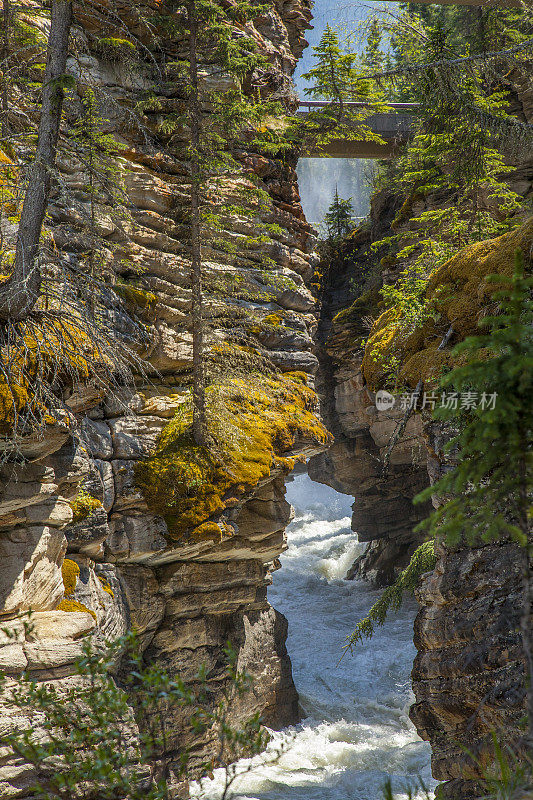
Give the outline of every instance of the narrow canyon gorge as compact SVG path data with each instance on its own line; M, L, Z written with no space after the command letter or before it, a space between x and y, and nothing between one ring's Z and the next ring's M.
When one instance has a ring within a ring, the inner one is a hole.
M240 373L223 398L236 430L233 464L214 467L201 491L195 465L182 492L179 476L198 455L178 434L192 365L190 261L184 241L191 181L186 154L187 131L169 123L184 103L172 79L172 66L183 57L183 43L166 32L157 0L121 4L119 26L103 0L77 4L67 74L81 96L94 95L102 130L121 144L115 162L129 214L121 217L103 192L94 199L86 166L73 150L60 150L45 226L47 268L60 277L62 264L75 265L90 246L93 228L104 242L103 269L118 339L132 344L143 368L132 383L108 389L94 381L71 381L57 399L58 414L39 432L18 436L16 451L10 449L9 396L0 382L0 672L6 677L0 698L0 731L40 722L13 709L8 698L21 674L64 690L76 685L75 663L88 641L97 647L135 628L145 661L193 683L204 668L215 705L229 688L224 650L229 640L237 654L237 667L251 676L251 690L231 702L231 720L238 723L258 712L265 725L277 732L302 722L298 689L322 712L336 692L331 718L296 742L299 759L344 735L340 719L353 728L354 750L386 751L399 775L428 774L429 743L433 776L446 800L473 800L479 796L479 772L470 755L484 759L496 729L509 744L518 740L525 706L524 658L519 632L520 560L517 545L505 540L473 547L436 545L436 568L425 574L392 628L337 665L344 639L382 588L394 582L424 538L414 527L430 513L431 503L413 506L413 496L437 480L451 462L443 450L452 433L425 408L411 415L395 441L404 409L377 410L375 393L384 387L367 353L378 316L381 285L395 283L395 271L377 260L371 245L390 235L406 202L434 210L452 202L439 194L410 198L386 187L373 194L370 213L325 265L317 251L317 235L302 211L296 169L301 153L295 143L282 157L258 152L250 135L233 151L240 173L220 190L231 196L259 185L269 199L250 214L236 208L203 251L205 304L214 369L227 370L233 358L249 355L241 330L251 322L258 352L277 372L264 384L247 383ZM454 295L439 322L431 321L396 352L405 382L413 389L440 367L491 306L485 276L512 271L515 250L523 251L530 268L533 228L530 218L510 233L466 248L440 268L432 288L453 287ZM312 0L277 0L243 28L270 65L253 90L295 113L299 105L293 79L312 21ZM198 766L217 748L217 731L193 731L187 712L173 710L166 722L170 734L164 744L176 798L190 796L179 774L184 748ZM280 789L282 772L269 774L269 798L379 799L381 774L371 757L361 769L354 760L335 794L328 795L318 779L312 794ZM0 799L25 800L31 796L36 773L6 748L0 751ZM522 74L508 75L515 117L533 126L533 90ZM530 153L514 163L509 185L525 200L533 196L533 162ZM340 650L313 664L314 689L307 684L305 645L313 652L314 612L318 637ZM101 44L101 31L122 39L126 24L141 56L135 63ZM46 42L49 22L24 1L23 23L36 47ZM15 210L0 217L2 249L13 252L17 230ZM0 166L21 170L29 154L15 145L0 151ZM278 600L306 620L292 647L286 617L276 608ZM78 100L66 97L62 139L81 114ZM11 121L15 129L28 110L25 93L18 87ZM200 79L212 88L225 85L226 78L205 64ZM395 740L381 715L388 698L400 732ZM338 695L359 691L364 701L357 712ZM316 687L322 665L328 672L324 696ZM337 609L344 627L327 639ZM453 326L453 338L439 349L443 327ZM162 44L154 55L150 38L157 25ZM393 333L375 345L394 349ZM60 421L62 412L75 420L75 428ZM83 353L84 341L73 341L73 353ZM378 661L390 640L393 655ZM384 685L370 685L382 668ZM251 784L246 797L263 790ZM365 744L361 731L374 727Z

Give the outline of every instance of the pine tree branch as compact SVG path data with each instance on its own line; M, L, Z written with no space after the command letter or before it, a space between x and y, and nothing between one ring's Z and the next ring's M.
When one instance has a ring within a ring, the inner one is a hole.
M443 59L394 69L381 72L358 76L359 80L378 80L403 75L415 75L430 68L436 68L444 66L461 65L483 61L487 61L491 59L514 54L530 47L533 48L533 37L513 47L503 50L499 50L480 53L469 56L452 59Z

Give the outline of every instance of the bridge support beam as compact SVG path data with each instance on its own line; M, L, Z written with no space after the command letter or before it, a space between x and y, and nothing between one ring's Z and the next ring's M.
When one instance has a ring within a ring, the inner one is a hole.
M528 5L530 5L530 0L525 0L525 2L521 2L521 0L410 0L413 2L421 4L426 4L449 5L484 8L498 7L517 8L523 8Z
M346 138L334 139L323 147L317 148L312 146L304 147L302 157L311 157L320 158L329 157L349 159L361 158L374 159L388 159L396 157L407 142L414 123L414 116L410 113L405 113L405 108L414 104L394 104L398 110L390 113L374 113L366 119L365 123L372 132L380 136L385 143L380 145L376 142ZM302 106L307 105L313 108L319 108L328 104L320 102L302 103ZM346 106L357 106L361 104L354 103ZM300 112L301 117L306 115Z

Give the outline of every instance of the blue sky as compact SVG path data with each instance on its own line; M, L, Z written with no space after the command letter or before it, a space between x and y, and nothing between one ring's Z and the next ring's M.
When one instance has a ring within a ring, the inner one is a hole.
M346 28L351 31L375 9L385 7L392 12L398 4L391 2L382 3L378 0L315 0L313 10L314 18L313 23L314 29L306 32L306 38L309 44L300 61L296 71L295 78L300 96L305 99L304 89L305 83L300 76L312 68L314 62L312 49L318 44L327 23L334 27L339 27L340 31Z

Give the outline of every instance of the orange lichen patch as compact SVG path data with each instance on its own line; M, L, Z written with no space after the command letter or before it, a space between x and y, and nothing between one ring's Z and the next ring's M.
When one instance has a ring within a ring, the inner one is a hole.
M83 604L77 601L70 599L65 599L57 606L58 610L69 612L82 612L89 613L97 623L97 617L94 611L90 609Z
M16 217L18 210L18 205L17 200L18 192L19 170L10 157L0 148L0 208L3 214L9 217Z
M64 559L62 566L62 576L63 580L65 597L71 597L75 590L80 572L79 566L75 561L68 559Z
M21 335L20 339L2 353L4 363L9 365L9 375L0 375L0 433L6 434L11 432L19 415L31 404L37 417L41 413L46 413L44 408L35 400L34 387L39 385L46 377L49 371L56 373L58 366L70 374L70 378L82 382L88 379L95 364L102 363L102 355L96 348L87 332L73 323L57 319L44 323L41 328L34 325Z
M412 387L421 379L430 384L436 383L444 368L455 365L449 350L438 352L438 346L449 326L453 325L455 340L477 333L479 322L494 303L493 295L501 288L500 284L488 280L488 275L500 275L510 277L513 273L516 252L521 251L528 257L533 241L533 218L515 230L497 238L468 246L436 270L430 277L425 292L426 298L435 298L435 307L439 315L437 319L428 319L419 327L413 330L406 330L399 309L387 309L375 322L367 342L362 367L366 382L374 390L381 387L389 372L392 361L399 365L398 375L399 381Z
M229 504L268 477L277 459L292 456L292 450L303 451L305 447L328 442L329 434L316 417L316 396L312 390L288 378L262 378L260 384L251 384L237 379L226 385L210 390L219 392L217 409L223 409L217 421L216 437L218 446L215 452L197 446L192 439L190 412L179 411L161 433L157 447L152 457L136 464L136 481L151 511L164 517L172 539L179 539L187 535L192 539L215 535L212 525Z

